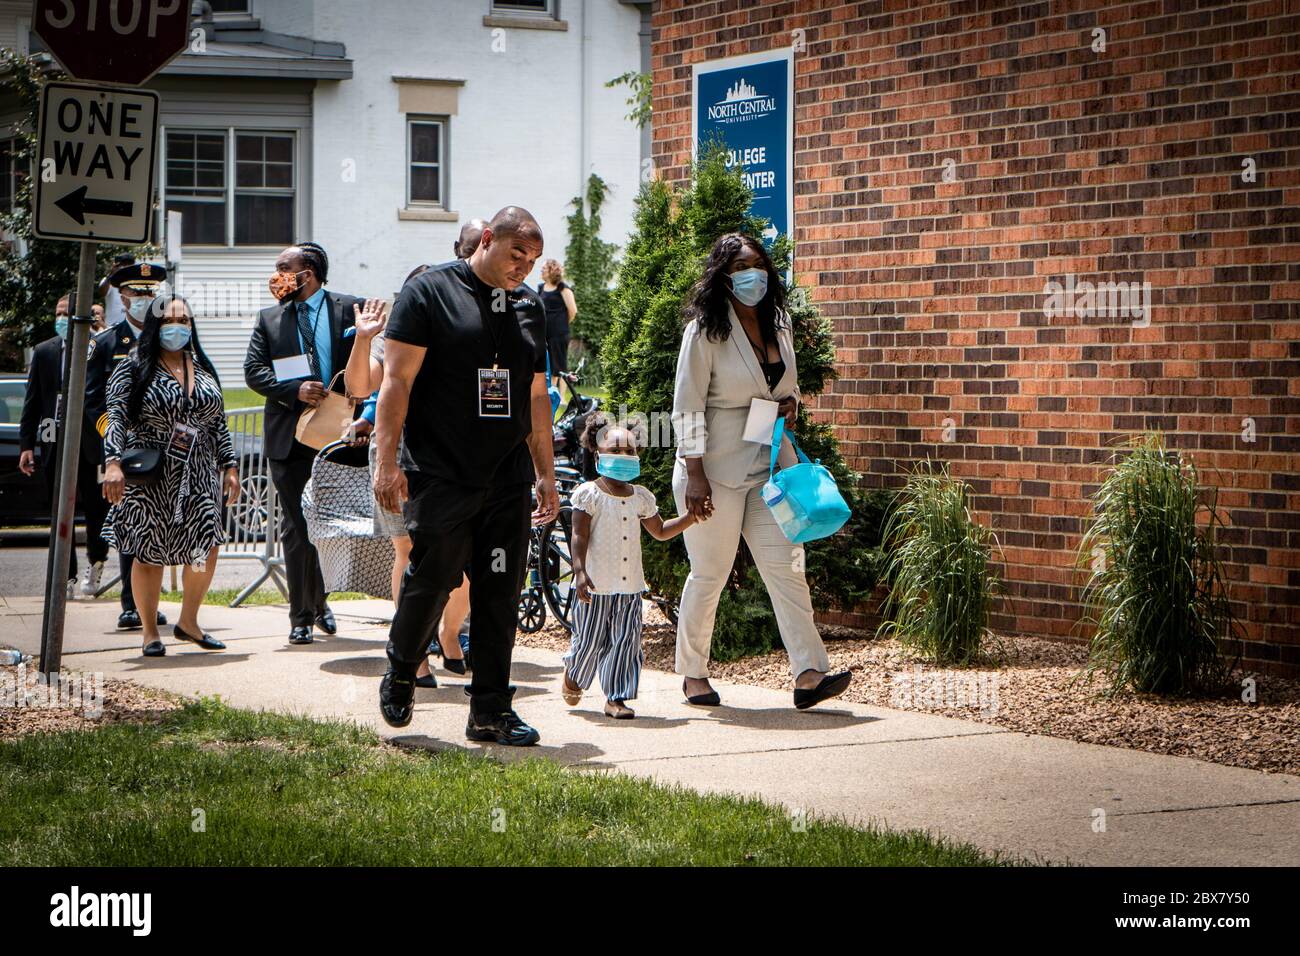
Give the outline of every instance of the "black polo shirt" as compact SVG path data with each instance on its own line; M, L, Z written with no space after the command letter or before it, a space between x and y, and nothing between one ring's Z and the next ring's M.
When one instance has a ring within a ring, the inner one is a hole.
M535 475L526 440L531 431L531 388L534 375L545 371L545 313L535 293L523 287L505 294L480 281L466 260L456 260L435 266L404 284L388 320L385 338L426 348L425 358L413 384L404 431L405 445L420 473L475 487L533 482ZM479 369L492 369L495 359L499 368L509 372L510 417L480 416ZM493 302L504 301L505 311L493 312Z

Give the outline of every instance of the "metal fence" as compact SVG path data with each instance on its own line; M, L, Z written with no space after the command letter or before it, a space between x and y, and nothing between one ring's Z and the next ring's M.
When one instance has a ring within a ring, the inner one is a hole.
M226 419L237 459L241 488L240 499L226 510L226 542L218 552L219 563L234 560L258 563L259 568L252 572L256 575L231 602L232 607L238 606L267 581L272 581L287 601L288 597L279 534L281 515L263 443L263 408L227 410Z

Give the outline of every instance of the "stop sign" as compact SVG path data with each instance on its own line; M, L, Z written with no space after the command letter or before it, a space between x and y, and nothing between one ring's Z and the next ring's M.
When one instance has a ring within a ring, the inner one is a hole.
M189 36L190 0L34 0L32 26L35 33L69 74L83 81L127 85L141 85L187 47Z

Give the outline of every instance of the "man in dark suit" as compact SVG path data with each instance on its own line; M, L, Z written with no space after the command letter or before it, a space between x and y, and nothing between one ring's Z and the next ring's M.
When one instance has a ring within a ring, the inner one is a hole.
M337 633L335 618L328 607L317 552L308 539L301 501L316 452L295 440L297 421L304 410L319 404L331 384L335 392L344 393L343 375L354 339L355 308L363 299L325 291L329 261L322 247L306 241L284 250L276 260L276 273L270 281L271 291L280 304L261 310L251 338L244 367L247 385L266 398L264 421L265 452L285 520L280 530L290 599L290 644L310 644L314 624L330 635Z
M95 429L101 439L107 428L106 394L108 382L116 368L133 353L149 307L160 293L168 274L164 266L151 263L136 263L132 261L113 272L106 280L120 295L125 317L95 337L95 348L87 365L87 392L84 420ZM117 624L118 629L135 630L142 626L131 588L133 556L119 551L119 567L121 583L121 611ZM157 611L157 626L164 626L168 622L162 611Z
M58 506L55 486L57 482L57 434L61 424L61 394L67 359L66 339L69 334L70 296L63 296L56 306L56 336L39 343L33 352L20 424L20 470L30 477L36 470L35 449L39 446L41 467L51 502L51 525ZM87 570L82 592L94 595L109 549L100 534L108 506L100 491L98 475L103 458L102 440L94 428L94 414L88 400L83 428L76 482L86 529ZM69 594L71 598L77 573L76 551L73 547L69 568ZM92 363L97 345L92 339L89 352Z

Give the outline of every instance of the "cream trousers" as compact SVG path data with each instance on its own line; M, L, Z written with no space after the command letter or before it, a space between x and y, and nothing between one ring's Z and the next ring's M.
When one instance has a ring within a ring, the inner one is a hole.
M734 563L739 540L743 534L771 600L780 633L794 677L809 669L825 672L830 668L827 653L814 623L810 594L803 568L803 548L788 541L759 494L767 476L766 468L737 489L712 483L713 516L685 530L684 537L691 565L681 598L676 643L676 672L690 678L706 678L717 605ZM679 515L685 513L686 470L680 459L675 466L672 488Z

